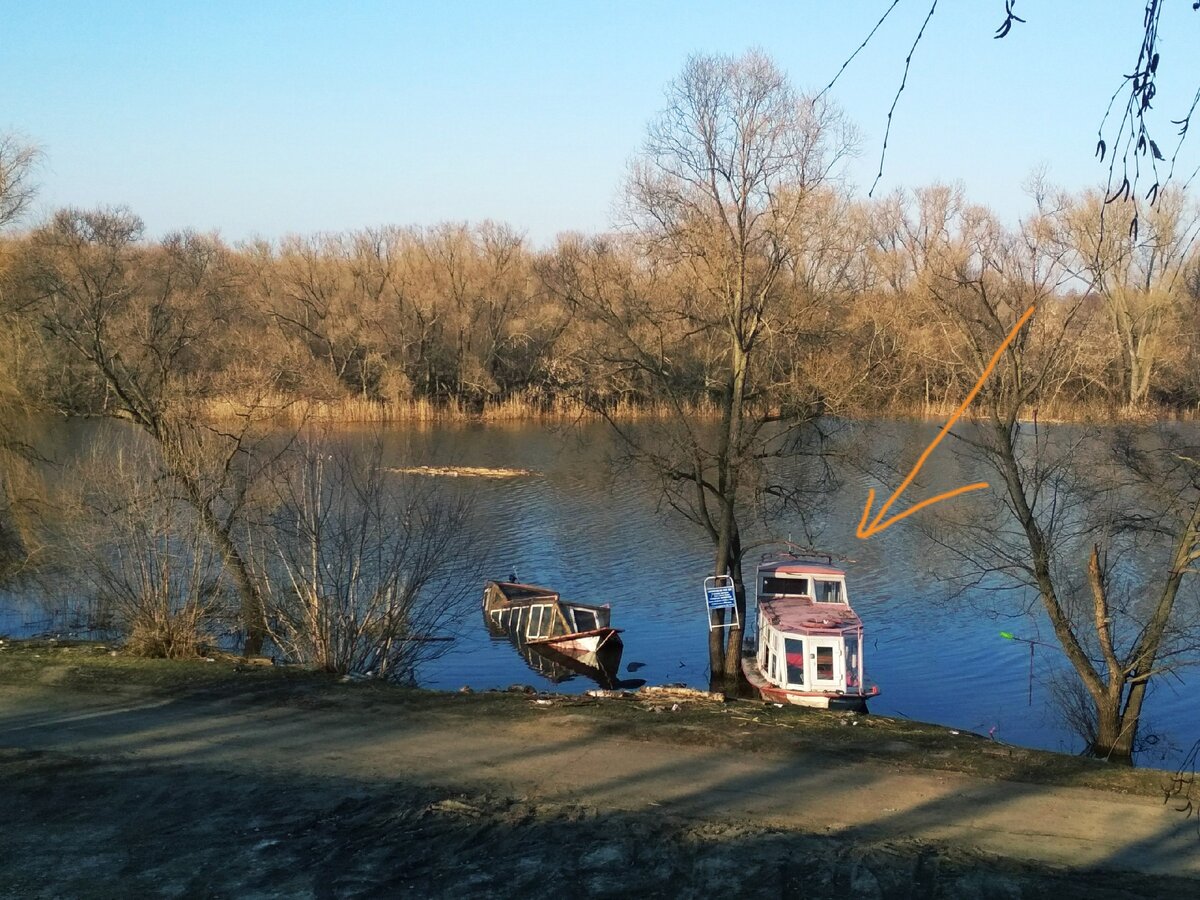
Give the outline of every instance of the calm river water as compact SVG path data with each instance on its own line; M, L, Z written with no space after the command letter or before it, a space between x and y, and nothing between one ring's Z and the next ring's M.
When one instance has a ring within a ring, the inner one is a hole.
M604 425L597 424L567 431L533 426L462 426L427 429L392 428L385 435L387 461L521 468L537 474L509 479L454 479L456 488L472 491L481 525L477 558L463 562L482 577L518 579L551 586L572 600L613 604L613 624L624 629L623 674L650 682L708 687L703 579L711 571L711 549L698 529L658 503L657 489L637 473L609 465L617 446ZM1001 741L1073 753L1082 743L1064 727L1051 701L1047 682L1066 662L1053 647L1037 646L1030 701L1029 648L1000 638L1001 630L1053 643L1051 632L1040 616L990 608L990 597L968 595L950 603L944 577L953 563L908 520L862 542L853 535L871 479L850 469L841 473L841 485L820 516L820 546L856 560L847 564L850 600L865 622L868 676L883 689L871 710L988 734ZM581 675L554 686L530 668L507 640L488 637L480 611L473 608L449 651L420 672L422 685L442 689L504 687L518 682L572 693L596 686ZM1172 767L1200 735L1199 709L1186 684L1163 678L1150 699L1144 731L1162 736L1156 746L1139 758L1144 765ZM935 424L886 422L857 425L850 441L869 445L872 452L909 466L937 432ZM984 478L942 445L926 465L916 497ZM28 597L0 594L0 632L19 633L37 619ZM801 536L799 524L778 519L770 525L776 537ZM75 450L90 431L79 430L57 441Z

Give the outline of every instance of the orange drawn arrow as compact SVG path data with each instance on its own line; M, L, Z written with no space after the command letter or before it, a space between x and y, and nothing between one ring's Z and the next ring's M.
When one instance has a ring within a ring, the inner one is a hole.
M889 509L916 477L925 461L972 402L995 367L1003 353L1023 326L1034 313L1036 306L1030 306L1013 327L992 357L983 373L967 396L922 454L910 472L894 493L886 500L868 525L868 519L876 491L869 489L862 518L856 531L857 537L864 540L928 506L964 493L989 487L987 481L969 484L924 500L885 521L880 522Z

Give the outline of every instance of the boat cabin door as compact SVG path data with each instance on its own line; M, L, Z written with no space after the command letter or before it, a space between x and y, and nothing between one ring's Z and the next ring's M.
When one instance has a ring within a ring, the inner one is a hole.
M839 690L845 688L844 661L842 657L842 642L840 638L831 638L815 637L809 640L810 652L810 669L813 681L813 690Z

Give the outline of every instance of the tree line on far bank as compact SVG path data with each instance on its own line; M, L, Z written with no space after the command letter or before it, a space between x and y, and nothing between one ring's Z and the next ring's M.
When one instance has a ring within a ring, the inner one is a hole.
M144 372L158 390L169 386L199 412L220 417L263 402L317 405L331 418L352 421L440 415L528 416L591 409L652 410L661 399L655 374L605 360L605 312L644 318L624 323L671 346L670 389L699 408L716 405L723 348L713 328L695 328L685 311L696 302L695 268L702 255L646 240L636 231L562 236L548 249L533 249L515 229L495 223L377 228L230 246L215 235L184 232L149 240L137 215L126 209L63 210L26 232L4 238L1 389L10 404L77 415L103 414L121 401L109 380L86 359L97 347ZM1073 418L1116 411L1192 413L1200 401L1200 266L1197 207L1182 193L1166 195L1139 213L1140 229L1132 235L1096 192L1065 194L1037 185L1029 216L1011 228L956 187L937 185L870 201L855 199L831 179L804 195L785 232L769 234L777 249L769 289L774 318L759 405L778 408L801 400L834 415L935 414L953 407L974 382L937 293L958 282L964 260L984 270L1011 267L1033 229L1039 233L1038 256L1019 261L1031 289L1053 281L1038 316L1072 315L1071 361L1031 399L1045 416Z

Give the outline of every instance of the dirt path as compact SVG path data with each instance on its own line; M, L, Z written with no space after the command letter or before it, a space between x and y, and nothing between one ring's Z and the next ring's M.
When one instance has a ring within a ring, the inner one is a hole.
M846 762L839 751L784 741L749 752L726 741L708 747L701 725L674 724L662 739L593 714L594 707L505 696L492 705L464 696L399 704L372 690L170 691L119 685L70 690L50 672L39 685L0 684L0 801L9 812L0 826L0 861L12 896L127 895L136 889L159 895L373 896L384 886L417 894L549 896L566 888L585 894L687 895L727 884L748 895L1015 896L1052 890L1063 896L1153 896L1168 888L1194 894L1200 874L1200 838L1194 825L1152 796L995 780L889 762L910 755L902 740ZM680 715L661 707L635 713L654 723Z

